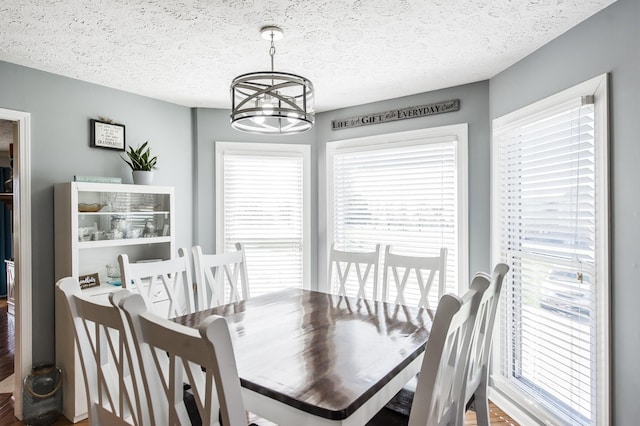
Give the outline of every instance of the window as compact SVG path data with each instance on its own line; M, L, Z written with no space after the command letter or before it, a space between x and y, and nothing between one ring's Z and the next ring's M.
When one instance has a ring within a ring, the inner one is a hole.
M289 287L309 287L310 251L310 174L310 147L306 145L234 143L217 142L216 147L216 188L217 252L234 251L236 242L242 242L245 248L251 296L258 295Z
M352 251L372 251L377 243L391 245L393 253L420 256L437 256L441 247L448 248L447 269L447 291L462 292L458 285L467 279L467 124L458 125L329 143L327 147L328 205L328 247L335 241L337 249ZM406 293L406 303L417 305L420 295L417 287L409 283L407 288L416 288L415 292ZM431 306L437 306L437 286L433 286L429 296ZM357 282L347 283L347 295L357 290Z
M606 424L608 417L608 335L608 238L606 76L602 76L494 121L493 150L493 242L494 260L508 263L511 268L503 289L498 342L494 350L494 386L501 394L506 395L541 422L556 424Z

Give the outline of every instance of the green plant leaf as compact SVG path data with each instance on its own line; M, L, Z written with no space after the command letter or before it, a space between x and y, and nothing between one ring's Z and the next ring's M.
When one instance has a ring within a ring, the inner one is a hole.
M135 171L137 170L150 171L155 168L157 161L157 156L151 157L150 146L149 148L147 140L143 144L136 148L129 146L126 152L129 160L121 155L121 158L128 164L131 169Z

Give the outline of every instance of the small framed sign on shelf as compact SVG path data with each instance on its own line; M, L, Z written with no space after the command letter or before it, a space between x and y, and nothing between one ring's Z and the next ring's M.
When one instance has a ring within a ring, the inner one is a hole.
M90 146L94 147L118 150L123 151L125 150L125 125L92 119L90 119Z
M92 273L94 274L81 275L78 277L79 285L80 283L80 288L83 289L100 286L99 274L97 273Z

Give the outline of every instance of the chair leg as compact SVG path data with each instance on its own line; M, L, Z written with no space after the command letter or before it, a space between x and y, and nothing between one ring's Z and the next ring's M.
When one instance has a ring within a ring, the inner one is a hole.
M486 382L481 382L476 391L474 395L474 406L476 414L477 422L477 426L490 426L490 420L487 393L487 387Z

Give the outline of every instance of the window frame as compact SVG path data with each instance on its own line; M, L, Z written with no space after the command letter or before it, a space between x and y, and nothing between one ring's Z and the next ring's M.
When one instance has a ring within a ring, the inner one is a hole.
M500 169L497 148L499 134L523 123L536 121L561 105L585 95L593 95L595 100L594 108L595 130L594 138L596 177L596 221L601 225L596 228L597 246L595 250L599 263L596 272L595 306L596 310L596 348L594 352L596 358L595 413L594 424L609 424L611 417L611 375L610 353L611 349L610 330L611 325L610 310L610 219L609 187L610 181L609 166L608 97L608 74L605 73L493 120L491 148L491 253L493 265L500 262L500 241L501 235L499 186ZM516 420L522 423L541 422L548 424L563 424L564 420L523 394L516 385L498 373L491 376L490 397ZM501 371L501 355L505 350L504 342L499 338L501 330L506 326L499 314L496 319L494 346L491 362L493 371ZM506 301L501 297L501 305Z
M334 211L333 200L334 196L332 183L334 178L332 164L334 153L340 152L377 149L386 147L391 148L429 143L441 143L455 139L456 147L458 198L458 253L459 259L457 279L458 285L458 291L461 295L468 288L469 272L468 181L469 172L468 161L468 123L461 123L452 125L377 135L327 142L326 147L326 161L325 165L326 177L326 234L327 238L326 251L327 262L330 256L331 244L334 239L334 230L333 215ZM330 276L325 281L318 284L319 291L330 292ZM380 272L384 265L381 264Z
M224 213L225 209L224 202L224 154L263 156L294 157L302 158L303 164L303 277L302 289L311 289L311 162L310 157L311 149L310 145L296 144L262 143L238 142L228 142L216 141L215 146L215 180L216 202L215 212L216 232L216 253L224 253Z

